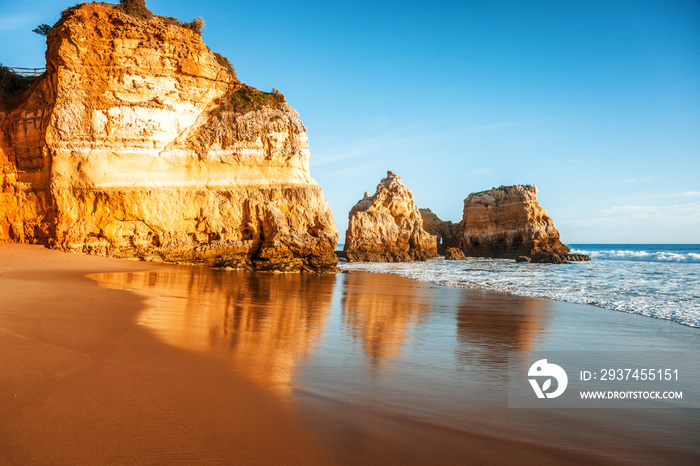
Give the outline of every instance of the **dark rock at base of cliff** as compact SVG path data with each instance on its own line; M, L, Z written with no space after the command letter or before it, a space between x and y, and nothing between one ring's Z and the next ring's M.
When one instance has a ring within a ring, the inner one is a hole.
M453 248L447 248L445 252L445 259L448 260L466 260L466 257L464 253L461 249L451 247Z
M588 255L580 254L567 254L566 256L566 260L574 262L579 261L591 261L590 257Z
M566 259L566 255L562 254L555 253L549 252L538 252L529 256L532 263L539 263L562 264L567 263Z
M579 261L590 261L590 256L579 254L563 254L548 252L538 252L527 256L519 256L514 260L517 262L545 263L556 264L562 264Z
M346 252L346 255L348 262L399 262L422 261L435 257L435 255L419 251L403 252L403 251L387 253L381 252Z

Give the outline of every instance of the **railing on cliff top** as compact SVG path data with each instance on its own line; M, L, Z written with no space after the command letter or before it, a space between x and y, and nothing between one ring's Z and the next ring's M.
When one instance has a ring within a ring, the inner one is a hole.
M45 70L45 68L33 68L11 67L5 67L16 74L29 77L36 77L41 75Z

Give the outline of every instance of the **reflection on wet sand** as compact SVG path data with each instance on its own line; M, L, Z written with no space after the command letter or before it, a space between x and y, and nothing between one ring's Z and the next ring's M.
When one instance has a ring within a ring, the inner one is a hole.
M637 426L657 423L657 415L635 414L640 421L633 423L608 416L606 410L562 416L542 409L535 413L507 409L508 351L534 351L551 344L553 338L595 340L603 328L584 319L573 305L473 290L463 290L413 282L396 276L353 272L338 276L280 275L212 270L204 268L165 266L157 272L93 275L102 285L132 290L147 298L147 306L137 319L168 343L231 361L231 368L273 390L300 408L305 424L314 431L339 464L461 464L467 462L497 464L508 462L512 450L523 464L565 464L590 463L606 451L616 451L620 458L636 458L641 445L652 449L641 458L667 458L666 445L694 425L692 420L664 414L660 419L665 430L638 431ZM659 327L654 322L627 336L639 349L641 341L657 339L658 346L670 345L665 337L652 333ZM697 452L693 438L677 444L684 459ZM616 332L633 330L616 322L624 316L601 314Z
M228 358L236 371L281 393L290 393L302 363L319 364L308 357L319 349L322 356L326 348L318 348L320 338L327 330L332 312L338 312L343 333L351 337L352 347L341 350L345 357L361 362L361 372L343 371L342 376L356 380L402 370L421 370L429 381L437 376L426 369L408 369L422 367L426 364L449 370L454 367L479 369L483 374L504 374L508 351L526 351L534 349L549 324L549 303L542 300L470 290L452 290L440 293L435 286L409 281L395 276L360 273L321 276L302 274L273 274L227 271L197 267L167 266L157 271L133 273L104 273L91 276L103 286L131 290L147 297L147 309L138 316L139 323L147 326L168 344ZM341 305L332 310L334 287L342 298ZM306 375L325 368L305 367ZM419 357L415 350L423 347Z
M479 290L462 290L462 296L457 305L457 314L456 319L458 347L456 351L457 360L466 365L487 366L492 369L502 371L508 362L508 351L528 352L535 349L551 325L550 302L540 299L493 293Z
M312 428L335 464L509 464L515 459L519 464L637 464L698 463L697 415L676 410L641 410L623 414L616 410L514 410L507 407L507 386L485 372L505 373L506 351L551 348L615 350L698 349L698 331L671 323L588 307L416 283L396 276L348 273L336 276L272 275L169 266L151 273L93 275L104 286L130 290L144 297L145 308L136 318L155 332L134 331L128 322L140 302L132 296L87 287L77 274L93 268L91 259L38 249L32 269L3 275L2 323L4 364L0 385L7 389L1 397L0 464L81 463L257 463L265 461L280 463L333 464L307 455L316 451L316 438L306 435L301 426ZM229 367L280 390L282 402L227 371L222 361L231 361ZM123 271L124 266L106 258L100 267ZM188 352L159 343L149 333L155 333ZM303 381L303 389L289 390L296 381ZM300 409L287 409L289 401Z
M322 276L302 274L270 274L215 270L197 267L168 267L158 271L135 273L106 273L90 275L102 286L131 290L146 295L149 308L139 316L139 323L147 326L167 343L188 349L221 355L231 360L235 370L278 392L289 393L297 365L311 354L323 333L330 310L335 277L331 275Z
M412 331L416 330L429 314L432 308L432 297L431 288L423 285L397 287L391 282L397 278L364 273L349 273L346 278L343 299L343 323L346 330L362 347L372 366L379 367L400 356L402 348Z

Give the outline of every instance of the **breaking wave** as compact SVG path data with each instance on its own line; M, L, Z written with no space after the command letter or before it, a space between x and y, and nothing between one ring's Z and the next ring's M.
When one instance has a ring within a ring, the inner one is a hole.
M619 249L594 250L584 249L572 248L571 254L584 254L588 255L593 259L604 260L627 261L664 262L693 263L700 263L700 253L688 252L683 253L666 251L655 251Z
M419 281L464 288L479 288L525 296L538 297L574 303L595 305L603 308L668 320L692 327L700 327L700 245L574 245L572 253L587 254L593 259L589 262L578 262L567 265L535 264L516 264L513 260L470 258L465 261L447 261L441 258L420 262L398 263L342 263L342 268L394 274Z

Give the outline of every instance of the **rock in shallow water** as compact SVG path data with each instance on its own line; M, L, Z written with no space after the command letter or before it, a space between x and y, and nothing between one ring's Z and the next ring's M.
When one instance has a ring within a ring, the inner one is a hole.
M466 257L462 250L458 248L447 248L446 252L445 253L445 259L448 260L466 260Z

